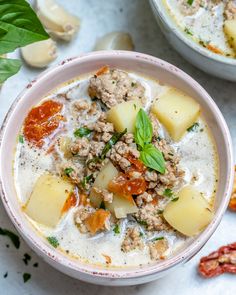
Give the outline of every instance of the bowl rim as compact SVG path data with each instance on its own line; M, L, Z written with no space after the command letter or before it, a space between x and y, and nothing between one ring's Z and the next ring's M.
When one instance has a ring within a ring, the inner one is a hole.
M180 40L181 41L196 52L204 57L220 63L225 64L232 66L236 66L236 58L228 57L227 57L223 55L217 54L205 48L187 36L183 30L181 29L168 12L163 3L164 0L157 1L155 0L149 0L150 4L153 9L154 14L158 14L159 17Z
M190 259L200 250L213 234L220 222L227 207L231 192L234 177L233 150L231 138L229 130L224 118L216 104L203 87L187 74L178 68L162 60L152 56L141 53L124 51L98 51L80 55L76 57L67 59L63 61L57 66L50 68L43 72L35 79L25 87L25 88L16 98L9 109L2 124L0 131L0 150L1 152L4 133L12 113L18 103L27 93L27 91L42 79L61 71L65 67L69 67L73 64L79 64L82 62L92 62L96 60L104 58L117 59L127 59L141 62L153 65L178 76L193 87L196 87L201 94L211 107L212 111L217 115L226 143L226 154L228 165L227 169L228 181L225 185L225 195L221 202L221 205L215 214L213 220L208 226L188 247L172 257L159 263L142 268L124 269L119 269L99 268L92 264L84 265L78 260L74 261L59 251L44 243L40 237L31 229L23 229L18 219L18 215L23 214L19 212L15 214L14 210L5 193L4 188L4 184L0 174L0 193L3 204L7 213L17 230L30 246L38 253L42 254L50 264L64 272L70 271L99 278L112 279L130 279L144 277L157 274L168 270L173 267Z

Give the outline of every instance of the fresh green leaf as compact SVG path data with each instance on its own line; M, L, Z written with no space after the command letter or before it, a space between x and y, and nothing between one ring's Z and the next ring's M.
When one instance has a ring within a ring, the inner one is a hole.
M164 210L159 210L158 209L157 214L163 214Z
M147 226L147 222L144 220L137 220L137 221L140 225Z
M14 233L6 229L4 229L0 228L0 235L7 236L12 242L17 249L19 249L20 245L20 240L18 236Z
M89 135L89 134L93 131L86 127L80 127L79 129L75 130L74 135L76 137L81 137L81 138Z
M193 36L193 34L190 30L189 28L185 27L184 32L188 34L189 35Z
M81 182L82 187L85 189L86 189L86 185L91 182L91 181L93 178L93 174L91 174L89 175L84 177L82 181Z
M19 135L18 139L20 143L24 144L22 143L24 143L24 139L23 135Z
M171 201L174 202L175 202L179 200L179 197L175 197L174 199L173 197Z
M151 144L146 144L143 149L140 153L140 159L144 164L145 166L153 169L163 174L165 173L165 161L162 152L156 148L156 147Z
M113 232L116 234L120 234L120 228L119 224L116 224L113 229Z
M196 131L199 126L199 123L197 122L195 123L191 126L188 128L187 129L188 132Z
M32 275L28 273L24 273L23 276L23 280L25 284L28 280L30 280L31 276Z
M148 144L151 142L153 134L153 130L151 122L148 116L144 110L142 109L140 109L138 113L136 118L134 136L135 140L136 144L137 144L143 148L146 145L144 144Z
M65 168L64 171L65 175L69 177L70 177L70 174L75 170L73 168L69 167L67 168Z
M4 0L0 0L0 27L1 31L0 36L0 54L2 54L14 51L17 47L22 47L35 42L48 39L49 36L44 29L36 14L30 6L27 1L23 0L10 0L12 1Z
M104 160L106 156L106 155L108 152L112 147L112 146L116 144L127 131L127 129L123 130L125 131L119 133L119 132L114 133L111 138L106 144L103 149L100 156L101 160Z
M168 197L172 197L173 195L173 191L170 189L168 188L164 190L163 195Z
M51 237L47 237L48 242L55 248L57 248L59 245L58 239L56 237L50 236Z
M105 209L105 203L106 202L102 201L99 208L102 209L106 210Z
M2 83L10 77L15 74L20 70L21 65L21 61L16 59L12 59L0 58L0 84ZM0 38L0 42L1 44L1 40Z

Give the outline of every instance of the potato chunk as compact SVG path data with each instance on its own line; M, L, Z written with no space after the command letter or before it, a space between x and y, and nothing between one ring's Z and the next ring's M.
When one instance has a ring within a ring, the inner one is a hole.
M174 141L179 141L184 134L187 129L196 121L198 117L200 112L200 108L199 104L190 97L185 94L174 88L171 88L166 92L154 103L152 107L152 111L157 117L167 130Z
M113 107L108 111L107 116L107 120L112 123L114 124L115 130L118 132L122 132L126 127L128 133L133 132L134 132L135 122L137 114L142 106L141 102L137 99L138 100L134 100L121 103Z
M102 189L108 189L108 186L109 182L117 176L119 172L118 171L111 162L108 162L102 169L99 173L95 180L93 187L95 187ZM90 199L91 203L94 207L99 208L101 204L102 200L101 196L92 189L90 195Z
M62 214L62 210L67 199L69 195L73 189L73 185L62 179L58 177L54 176L50 174L44 174L38 178L35 185L28 202L27 203L25 209L25 213L31 218L37 222L45 225L49 227L55 227L59 221Z
M224 23L224 31L228 40L229 44L232 46L235 51L236 51L236 20L226 20Z
M115 218L124 218L128 215L127 214L135 213L139 210L138 209L132 197L115 195L116 194L114 194L112 203L105 203L106 209L107 209L117 217Z
M207 226L211 221L213 217L213 212L209 209L209 205L200 192L195 189L195 188L190 186L186 186L180 191L178 195L179 199L175 202L170 202L166 207L163 213L163 215L167 222L174 228L183 234L187 236L192 236L197 234Z

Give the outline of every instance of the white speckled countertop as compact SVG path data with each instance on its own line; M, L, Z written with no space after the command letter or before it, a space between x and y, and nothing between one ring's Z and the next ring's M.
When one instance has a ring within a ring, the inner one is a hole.
M0 295L35 295L54 294L59 295L72 294L91 295L95 294L134 295L149 295L156 294L169 295L176 294L185 295L189 294L194 295L202 294L207 295L231 295L236 294L236 277L232 275L223 275L214 279L205 280L198 276L196 269L197 264L200 258L224 244L236 242L236 214L226 212L220 226L206 245L194 259L168 276L155 282L139 286L117 288L94 286L75 280L60 273L45 263L21 240L21 246L19 250L15 250L11 243L4 237L0 236ZM225 117L230 129L234 143L234 152L236 152L236 84L220 80L203 73L181 58L169 45L161 33L153 16L147 0L74 0L66 1L60 0L68 9L78 15L82 19L81 29L76 39L68 45L63 43L59 45L59 57L56 62L83 52L91 51L97 38L108 32L115 30L129 31L134 40L136 51L142 52L156 56L176 65L191 75L206 89L215 100ZM23 67L20 72L5 83L0 93L0 123L1 123L10 105L17 95L40 71L31 69L27 67ZM13 229L13 227L0 202L0 227L4 228ZM27 283L23 283L22 275L24 272L31 273L32 277ZM27 266L22 260L26 252L33 257ZM34 262L38 262L38 268L33 267ZM6 271L8 276L4 278ZM5 246L9 244L9 249Z

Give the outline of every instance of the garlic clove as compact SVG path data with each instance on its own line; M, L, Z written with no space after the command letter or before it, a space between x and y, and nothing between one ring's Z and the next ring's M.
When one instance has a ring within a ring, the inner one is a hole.
M97 41L94 48L95 51L100 50L127 50L131 51L134 49L134 45L131 37L130 34L123 32L113 32L106 34L106 35L99 39Z
M45 67L54 60L55 60L57 56L57 52L56 43L51 39L46 39L48 40L39 41L21 48L21 53L23 58L27 64L34 67L41 68Z
M40 20L49 33L56 37L67 41L71 40L78 30L80 25L80 20L76 16L72 15L66 11L63 7L58 4L53 0L37 0L37 14Z

